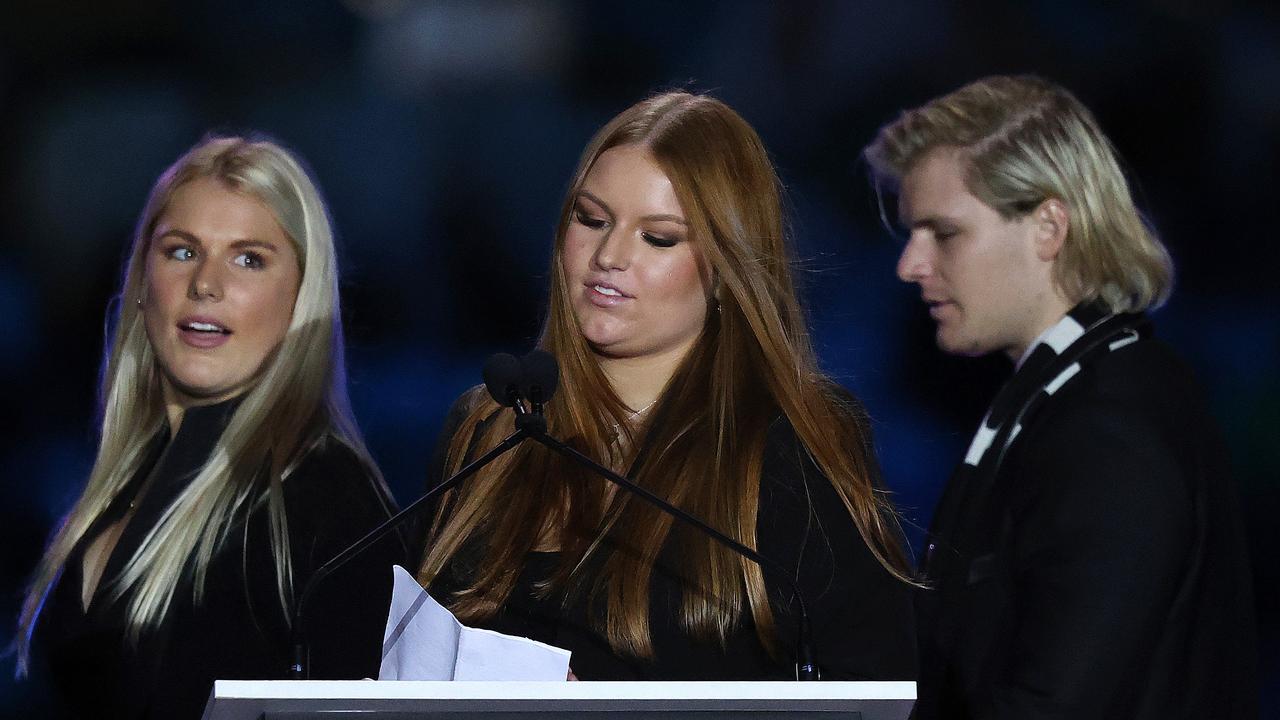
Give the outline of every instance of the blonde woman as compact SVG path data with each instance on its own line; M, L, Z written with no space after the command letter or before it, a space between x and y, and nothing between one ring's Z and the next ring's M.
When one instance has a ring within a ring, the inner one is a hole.
M866 417L857 403L818 370L788 267L778 181L756 132L728 106L709 97L672 92L640 102L610 121L588 144L563 207L554 244L548 317L540 345L559 359L562 388L546 408L551 433L773 560L802 587L814 628L817 663L827 678L912 679L915 669L909 588L892 509L878 487ZM431 519L420 576L464 621L570 648L573 672L581 679L755 679L793 676L795 602L787 579L753 565L538 445L526 444L446 496ZM456 404L442 441L436 482L512 430L512 419L476 388Z
M333 235L321 196L296 157L271 141L213 137L192 148L159 178L142 213L124 275L115 330L103 367L101 442L86 488L55 534L36 572L20 618L20 669L48 673L74 713L103 717L198 717L215 678L283 678L288 665L288 632L295 600L313 569L390 515L390 496L361 439L346 394ZM334 577L310 607L313 675L356 679L376 673L392 564L403 552L393 539L365 562Z

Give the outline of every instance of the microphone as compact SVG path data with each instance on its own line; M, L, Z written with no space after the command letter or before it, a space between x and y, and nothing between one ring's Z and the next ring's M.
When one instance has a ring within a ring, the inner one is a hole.
M796 657L795 664L796 680L820 680L820 672L814 660L811 626L803 596L798 585L786 568L710 526L699 518L671 504L621 475L603 466L577 450L546 434L544 418L540 427L529 426L531 439L589 469L630 493L637 496L671 516L685 523L762 568L768 567L787 580L797 601ZM536 417L541 418L542 404L549 400L557 385L558 369L554 357L544 351L536 350L521 363L525 373L520 390L531 399L537 412ZM518 427L522 416L517 414ZM520 403L515 403L518 412Z
M521 362L511 354L505 353L498 353L489 357L483 366L482 375L487 390L492 398L501 405L505 407L512 407L519 403L521 391L522 369Z
M304 680L310 677L309 645L306 634L306 607L315 590L325 578L368 549L415 514L432 499L454 487L532 435L531 429L519 428L485 454L467 465L378 526L318 568L312 575L304 587L294 612L291 627L291 663L288 669L288 678L295 680ZM489 357L484 366L483 375L488 392L502 405L520 407L519 387L523 376L520 361L508 354L500 354ZM553 393L555 384L553 380L550 387ZM541 426L545 431L545 419Z
M518 430L526 430L532 438L546 433L547 425L543 406L553 396L558 384L558 365L550 353L539 349L535 349L518 361L511 355L495 356L492 377L496 386L489 387L490 394L497 399L499 389L509 401L497 400L502 404L513 408L516 412L515 425ZM490 381L486 375L487 386Z
M554 394L558 386L559 372L558 365L554 357L546 351L534 349L519 362L522 373L519 389L522 396L528 399L532 406L531 410L536 414L542 414L544 405Z

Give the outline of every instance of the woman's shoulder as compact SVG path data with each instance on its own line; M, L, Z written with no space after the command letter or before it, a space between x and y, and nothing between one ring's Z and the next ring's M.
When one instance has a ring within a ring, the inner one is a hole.
M372 472L363 457L350 445L332 434L326 433L314 441L285 478L287 484L296 480L303 480L308 483L339 485L361 481Z
M779 544L791 551L797 550L796 541L816 529L825 534L827 525L845 525L844 506L830 480L818 465L785 415L772 419L767 430L760 478L757 528L762 544Z
M294 507L326 513L333 511L385 513L392 509L392 500L372 460L335 435L327 433L315 441L287 475L283 483L285 502L292 512Z
M759 526L763 532L766 528L788 533L799 527L817 529L820 534L837 533L852 539L857 532L846 499L848 487L838 488L835 481L827 475L785 414L780 413L768 426L762 460L760 484ZM859 463L873 476L869 479L874 486L880 483L877 464L868 446L866 457ZM824 422L859 424L859 419L851 413L859 411L855 406L847 416L843 407ZM861 447L853 447L846 452L865 452Z
M796 511L812 509L812 497L816 491L824 494L831 490L831 484L806 447L788 418L780 414L769 423L766 433L762 460L760 485L761 501L761 511L763 515L781 514L784 509L789 508Z
M840 488L822 469L788 419L781 415L769 424L761 477L757 530L760 547L778 558L788 567L802 566L801 574L811 582L816 594L831 592L836 578L857 578L859 583L896 588L897 582L883 566L858 527L849 505L847 480ZM869 455L863 463L873 485L879 482L875 458ZM829 422L859 423L859 418L835 416Z
M809 449L785 413L778 411L767 426L764 442L763 467L765 481L795 490L805 490L812 478L819 478L823 484L830 484L818 465ZM828 416L821 420L832 434L844 434L848 437L861 437L863 441L854 443L857 447L847 448L848 452L871 453L871 445L866 435L865 411L856 399L841 387L841 395ZM874 466L874 458L868 458L870 466ZM857 431L847 434L838 431L851 430Z
M454 400L444 418L429 465L428 487L443 479L443 475L448 458L450 447L458 433L464 431L467 420L474 412L485 404L487 393L483 385L477 385L465 391ZM478 436L478 432L499 413L494 413L481 419L470 431L470 441Z
M487 391L483 385L475 385L464 391L451 403L442 426L443 435L450 437L457 432L464 421L478 408L483 404Z

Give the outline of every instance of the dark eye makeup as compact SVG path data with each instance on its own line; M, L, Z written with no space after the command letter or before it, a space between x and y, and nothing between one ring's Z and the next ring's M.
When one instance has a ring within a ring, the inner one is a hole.
M574 218L579 224L592 229L599 229L604 227L608 222L601 218L595 217L582 208L577 208L574 212Z
M678 243L678 239L654 235L646 232L641 234L644 240L654 247L665 248L669 248L674 246Z

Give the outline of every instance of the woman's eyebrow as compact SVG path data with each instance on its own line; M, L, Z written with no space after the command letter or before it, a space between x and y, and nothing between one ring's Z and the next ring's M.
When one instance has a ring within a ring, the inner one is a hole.
M688 225L687 221L681 216L672 214L651 214L641 218L642 220L651 221L661 221L672 222L686 226ZM580 198L584 198L599 206L602 211L612 216L613 213L608 204L598 197L586 190L579 190L578 195Z
M248 248L258 248L266 250L272 253L279 253L279 249L276 244L268 241L251 238L245 238L232 241L228 247L238 250ZM170 228L156 236L154 240L160 240L166 237L173 236L198 246L204 246L199 237L192 233L176 228Z
M656 214L645 216L641 219L649 221L662 221L671 222L686 226L688 225L687 221L681 216L669 214Z
M234 249L259 248L267 250L273 253L279 253L277 245L268 241L253 239L242 239L232 242L230 247Z
M603 211L609 215L613 215L612 211L608 205L603 200L586 190L579 190L578 195L579 199L584 198L596 205Z
M191 243L198 245L203 244L197 236L187 231L175 228L170 228L155 236L154 240L160 240L170 236L174 236Z

